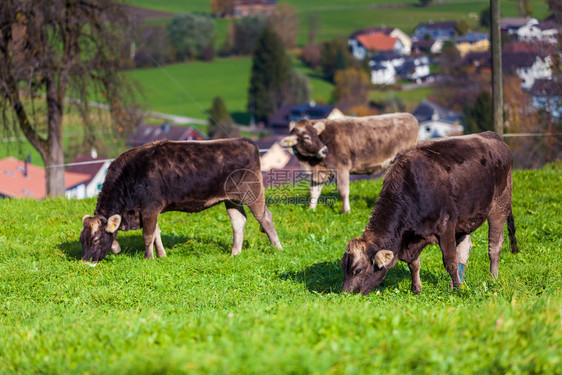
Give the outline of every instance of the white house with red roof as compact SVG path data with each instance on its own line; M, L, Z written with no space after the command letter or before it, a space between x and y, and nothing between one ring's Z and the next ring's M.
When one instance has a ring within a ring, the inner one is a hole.
M29 198L38 200L46 198L46 187L45 172L44 168L32 164L12 157L8 157L0 160L0 197L5 198ZM85 174L69 172L65 172L66 196L79 196L85 188L85 182L91 177Z

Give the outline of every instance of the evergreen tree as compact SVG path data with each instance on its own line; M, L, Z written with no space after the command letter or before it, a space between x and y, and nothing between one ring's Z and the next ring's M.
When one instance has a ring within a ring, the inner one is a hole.
M234 136L232 133L233 129L233 122L231 117L221 96L216 96L213 100L211 107L209 111L209 128L208 133L209 137L216 139L217 138L226 138Z
M484 90L477 96L473 105L466 108L464 112L465 133L477 133L489 130L494 130L493 120L492 113L493 115L492 100L491 96L488 91Z
M259 121L264 121L280 107L284 100L284 91L290 75L290 62L286 53L282 42L276 33L267 28L262 33L259 39L255 50L253 56L249 89L249 101L248 108L250 112L254 111L255 118Z

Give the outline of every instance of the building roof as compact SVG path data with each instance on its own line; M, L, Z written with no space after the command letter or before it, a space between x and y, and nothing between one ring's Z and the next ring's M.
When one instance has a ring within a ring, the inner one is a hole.
M501 20L500 24L500 28L504 29L513 28L519 28L526 25L533 18L527 17L506 17Z
M424 28L430 30L449 30L453 29L453 31L456 27L457 23L456 21L443 21L441 22L431 22L419 24L417 28L423 27Z
M285 104L271 116L268 123L268 127L279 128L286 128L288 133L288 126L291 121L298 121L301 119L320 119L328 117L336 107L324 105L313 105L307 104L303 105L293 104Z
M423 99L413 113L420 123L425 121L432 120L439 120L447 122L453 122L458 121L462 118L462 114L452 110L447 109L435 103L425 99Z
M455 42L460 43L475 43L484 40L488 40L489 38L488 34L480 32L469 32L465 35L461 36L457 38L455 38Z
M533 96L562 96L562 82L558 82L553 80L547 79L536 79L533 85L529 91Z
M525 53L536 54L540 51L539 50L536 44L529 43L523 42L512 42L514 43L509 43L504 45L502 48L502 52L503 54L510 53Z
M12 157L8 157L0 160L0 196L15 198L23 198L42 199L46 197L45 170L41 167L33 165ZM86 181L90 178L87 174L69 172L65 172L65 183L66 189L72 188Z
M547 21L542 21L537 24L536 26L543 31L548 30L557 30L559 33L562 29L562 25L561 25L554 21L550 20L545 20Z
M155 126L151 125L140 125L132 136L128 139L127 143L132 147L141 145L155 141L164 139L177 141L186 140L201 140L206 138L203 134L196 129L191 127L173 126L165 122L164 124Z
M388 36L381 32L375 32L375 33L359 35L357 39L366 49L370 50L385 51L389 51L393 50L398 38Z
M502 53L502 63L503 69L507 72L512 72L518 68L528 68L532 67L539 57L533 53Z
M394 30L396 28L390 27L367 27L367 28L359 30L357 30L350 35L349 39L353 39L359 37L357 36L378 32L382 33L386 35L390 35Z
M72 162L73 165L69 166L66 170L66 172L78 173L90 176L90 178L83 183L89 184L92 179L96 176L103 167L105 163L106 159L94 157L87 155L82 154L78 154Z

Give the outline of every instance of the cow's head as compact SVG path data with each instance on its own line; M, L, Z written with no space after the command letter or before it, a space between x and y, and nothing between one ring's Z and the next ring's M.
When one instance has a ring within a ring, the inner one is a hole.
M100 261L105 257L110 250L114 253L119 253L121 249L117 241L115 240L119 226L121 222L121 216L116 214L107 219L105 217L98 215L91 217L87 214L83 219L83 228L79 238L82 245L82 260Z
M291 134L280 142L281 146L286 147L292 147L296 155L308 158L324 159L328 152L328 147L322 141L319 136L325 129L325 122L316 122L313 126L309 120L300 120L291 131Z
M353 238L348 243L347 248L341 261L341 263L344 273L344 282L342 288L342 292L356 293L360 292L364 295L369 293L382 282L388 270L394 266L397 260L392 251L386 250L375 250L374 246L366 243L362 238Z

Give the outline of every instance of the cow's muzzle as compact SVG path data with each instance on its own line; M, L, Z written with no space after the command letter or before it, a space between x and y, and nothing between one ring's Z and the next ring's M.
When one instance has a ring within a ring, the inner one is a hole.
M317 153L317 156L322 159L324 159L326 156L328 152L328 148L327 146L323 146Z

